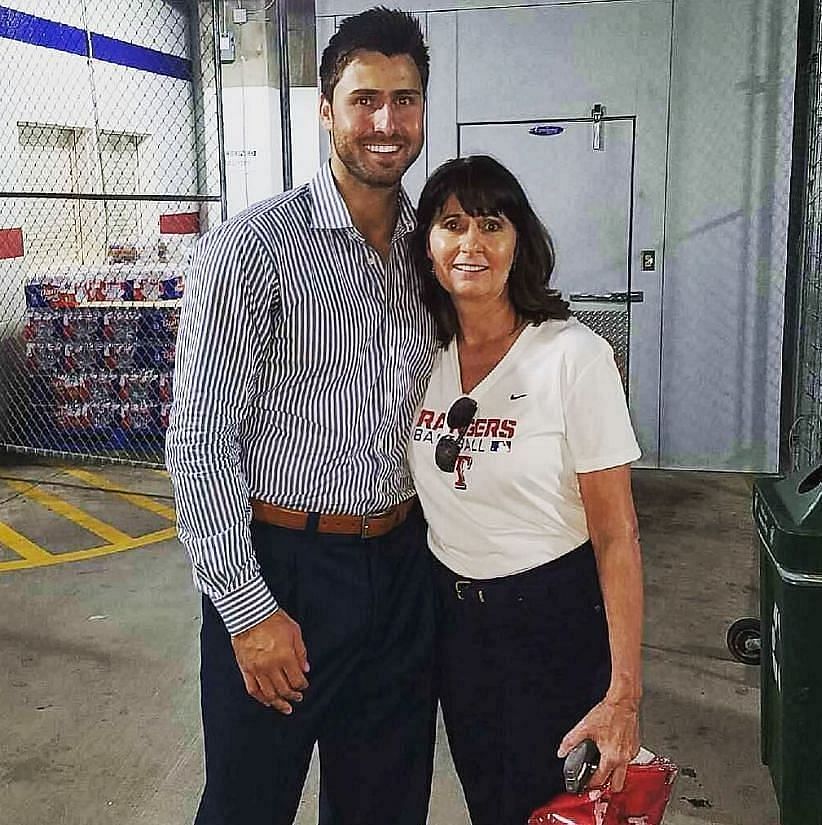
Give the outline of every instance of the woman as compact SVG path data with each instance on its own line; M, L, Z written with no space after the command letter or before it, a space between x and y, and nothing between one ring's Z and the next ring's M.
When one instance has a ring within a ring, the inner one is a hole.
M641 564L629 466L640 454L629 419L620 378L609 344L569 314L568 305L548 284L554 261L552 242L513 175L491 157L479 156L450 160L433 173L422 191L412 248L426 303L436 322L441 347L413 434L408 456L428 523L443 614L440 635L442 663L441 702L453 758L464 790L473 825L524 825L531 811L564 789L561 758L585 737L595 740L603 757L591 783L622 787L627 762L637 753L642 609Z

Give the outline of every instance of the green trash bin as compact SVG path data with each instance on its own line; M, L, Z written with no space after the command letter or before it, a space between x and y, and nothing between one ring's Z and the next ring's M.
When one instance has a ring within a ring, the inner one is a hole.
M822 825L822 632L822 468L821 464L811 470L793 474L784 478L766 478L755 481L753 492L753 515L760 539L761 672L761 759L769 768L781 813L781 825Z

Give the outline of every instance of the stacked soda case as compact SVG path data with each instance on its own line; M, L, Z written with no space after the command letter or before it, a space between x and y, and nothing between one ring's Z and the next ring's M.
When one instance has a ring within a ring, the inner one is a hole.
M167 267L143 270L113 266L103 270L77 270L31 277L25 287L27 311L23 335L32 409L26 423L29 440L46 448L82 452L89 448L156 452L161 448L173 393L175 344L183 282L182 272Z

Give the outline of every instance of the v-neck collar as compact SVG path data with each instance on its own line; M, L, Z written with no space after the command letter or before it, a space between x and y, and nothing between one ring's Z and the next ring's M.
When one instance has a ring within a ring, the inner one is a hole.
M459 358L459 349L456 336L453 340L448 352L450 357L452 370L460 396L467 395L477 400L487 392L488 388L492 386L505 371L505 365L511 361L518 350L522 349L529 340L538 332L540 326L528 321L526 325L504 355L484 378L469 392L464 392Z

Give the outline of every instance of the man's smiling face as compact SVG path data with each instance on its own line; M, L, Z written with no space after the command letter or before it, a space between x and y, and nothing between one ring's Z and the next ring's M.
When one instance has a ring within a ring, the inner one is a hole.
M332 102L322 98L320 112L324 127L331 133L332 155L332 168L338 181L350 177L365 185L380 188L395 187L421 151L423 140L423 120L424 104L420 74L412 58L405 54L388 57L378 52L359 50L345 67L334 89Z

